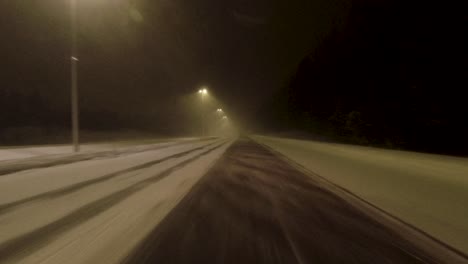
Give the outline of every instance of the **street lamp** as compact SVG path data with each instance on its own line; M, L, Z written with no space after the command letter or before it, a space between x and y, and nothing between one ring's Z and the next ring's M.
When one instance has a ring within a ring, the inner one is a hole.
M206 126L205 122L206 120L205 116L205 112L203 108L205 103L204 103L206 95L208 94L208 90L206 88L202 88L198 90L198 93L201 94L202 106L202 136L205 136L206 132L205 130L206 130L205 126Z
M76 0L70 0L71 26L71 57L70 55L71 63L71 108L72 130L72 139L74 152L79 152L79 116L78 93L78 86L77 82L78 80L78 74L77 69L78 65L77 46L77 34L76 30L77 24L77 13Z
M206 95L208 92L206 88L201 88L203 89L199 89L198 93L202 94L202 96Z
M218 113L222 113L224 111L220 108L218 108L217 111Z

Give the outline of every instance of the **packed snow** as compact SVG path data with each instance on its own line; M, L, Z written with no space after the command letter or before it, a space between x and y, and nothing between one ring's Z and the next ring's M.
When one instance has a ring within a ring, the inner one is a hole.
M255 140L271 148L311 171L348 190L378 207L456 248L468 254L468 158L455 157L357 146L262 136L252 136Z
M171 146L163 149L150 150L115 158L82 161L60 166L24 171L0 176L0 249L19 243L26 237L25 248L6 259L0 258L0 263L66 263L116 263L136 246L182 198L224 152L230 144L221 144L226 141L214 139ZM43 235L38 235L44 228L50 226L54 227ZM3 206L12 204L14 209L1 211ZM98 179L114 173L118 174L101 181ZM91 181L90 185L79 185ZM74 189L69 186L79 186Z
M36 157L67 155L74 155L72 145L45 145L43 146L18 146L0 147L0 161L6 161ZM92 153L104 151L120 151L135 147L136 146L142 146L147 147L150 145L167 143L177 141L186 141L196 139L188 137L184 138L157 139L140 141L142 140L126 141L118 141L102 143L88 144L80 144L80 153Z

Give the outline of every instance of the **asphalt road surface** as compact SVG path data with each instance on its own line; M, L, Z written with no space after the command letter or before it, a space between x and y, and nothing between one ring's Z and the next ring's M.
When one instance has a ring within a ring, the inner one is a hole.
M236 142L180 203L145 239L125 260L126 263L289 263L445 263L463 262L465 260L456 260L442 259L426 249L424 245L418 245L372 218L368 216L331 192L317 185L306 176L261 146L249 140L241 140Z

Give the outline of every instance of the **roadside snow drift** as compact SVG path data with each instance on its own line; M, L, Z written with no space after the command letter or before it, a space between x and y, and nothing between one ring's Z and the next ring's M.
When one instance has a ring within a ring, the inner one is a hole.
M348 190L369 202L455 248L468 254L468 158L464 158L408 152L338 144L260 136L252 136L256 141L273 149L309 170Z

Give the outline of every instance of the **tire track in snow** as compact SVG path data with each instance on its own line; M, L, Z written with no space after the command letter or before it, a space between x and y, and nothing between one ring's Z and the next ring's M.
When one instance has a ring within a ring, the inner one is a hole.
M396 232L377 218L371 217L328 189L311 180L308 176L260 145L247 139L240 139L231 146L218 161L163 220L121 261L122 264L141 263L167 263L178 264L189 263L262 264L285 263L289 264L316 263L405 263L409 264L436 263L463 263L440 258L424 246L424 241L412 242L403 234Z
M39 194L19 200L5 204L0 205L0 216L12 210L28 203L37 201L45 199L51 199L60 197L80 190L89 186L109 180L119 176L130 172L147 168L163 162L174 158L178 158L189 154L196 151L209 147L213 145L218 142L215 142L199 147L168 156L161 159L155 160L131 167L126 169L111 173L105 175L100 177L80 182L64 187L54 190Z
M45 161L39 164L35 157L30 160L29 159L29 163L22 161L18 164L11 164L4 166L0 166L0 176L2 176L26 170L36 169L47 168L55 166L63 165L90 160L97 158L113 158L125 155L129 155L143 152L163 149L195 142L200 141L212 140L214 138L208 138L204 139L200 139L178 142L173 143L162 146L156 146L140 149L136 147L131 149L121 150L116 150L106 151L95 153L86 153L82 154L74 155L70 157L61 158L57 160L49 161Z
M20 236L0 244L0 263L7 263L16 262L23 257L33 253L66 232L97 215L116 205L133 194L147 187L148 185L153 184L168 176L175 171L221 147L227 143L227 140L201 153L163 171L151 177L135 183L127 187L81 207L75 210L69 214L53 222L26 234Z

